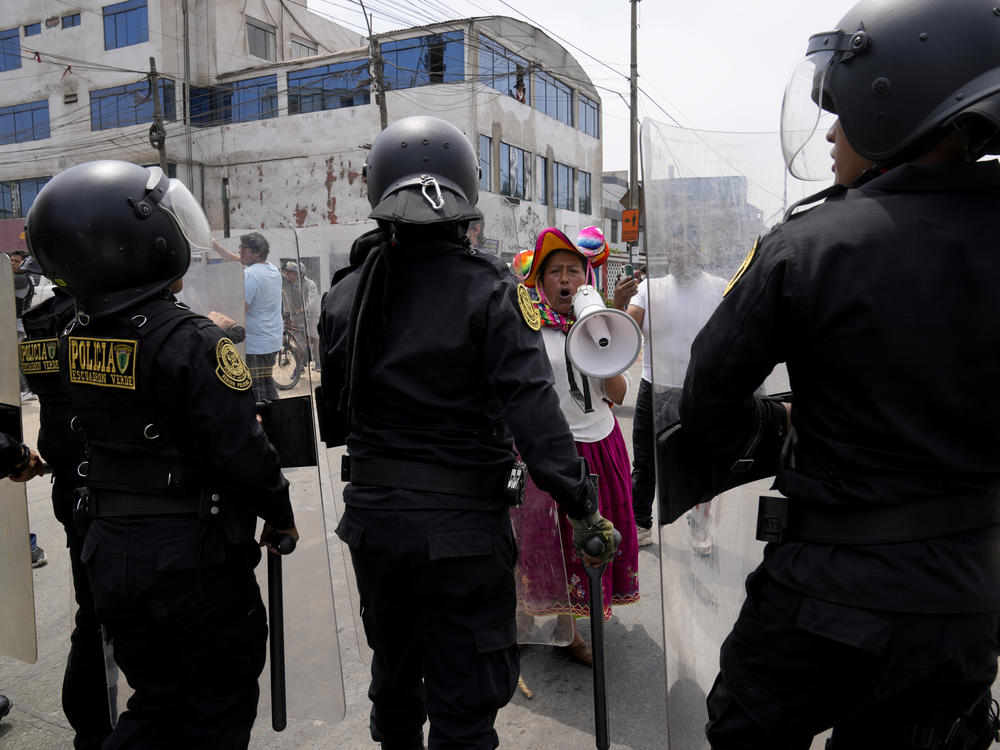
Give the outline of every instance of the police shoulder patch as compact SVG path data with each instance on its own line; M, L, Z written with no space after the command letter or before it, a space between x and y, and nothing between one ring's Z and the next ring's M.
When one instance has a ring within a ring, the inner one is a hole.
M760 238L758 235L751 248L741 265L727 285L723 293L723 298L727 295L742 277L755 259L757 250L760 243Z
M215 352L217 361L216 374L219 380L228 387L237 391L246 391L250 389L252 381L249 369L240 356L236 347L230 339L222 338L217 343Z
M529 328L536 331L540 330L541 324L541 319L540 314L537 308L534 304L530 294L527 289L523 284L519 284L517 290L518 300L521 312L524 319Z

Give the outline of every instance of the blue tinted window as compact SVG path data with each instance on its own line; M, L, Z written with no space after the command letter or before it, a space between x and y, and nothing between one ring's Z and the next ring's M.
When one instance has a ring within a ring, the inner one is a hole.
M530 199L531 187L531 154L525 150L500 142L500 194L523 199Z
M103 7L105 45L105 49L109 50L141 43L148 41L148 16L146 0L128 0L124 2Z
M387 89L402 89L438 83L459 82L464 80L464 32L451 32L446 34L437 34L405 40L384 42L381 47L384 64L384 81Z
M554 161L553 168L553 202L555 207L569 210L573 210L573 171L572 167Z
M41 34L41 25L39 21L35 23L29 24L24 27L24 33L26 38L27 37Z
M4 182L0 182L0 219L11 219L25 216L42 187L50 180L52 176L47 176Z
M368 65L368 59L329 64L325 66L295 71L288 73L288 113L294 114L326 110L370 103L370 87Z
M0 107L0 145L50 138L49 104L47 99L39 101L5 107Z
M599 109L597 103L582 94L578 96L578 116L577 120L579 129L585 133L596 138L599 138Z
M92 131L129 126L153 121L154 113L154 103L150 93L150 86L147 79L133 83L90 92L91 124ZM165 120L176 120L176 112L173 82L168 80L159 80L159 87L161 94L163 116Z
M0 31L0 71L5 71L21 68L21 63L19 27Z
M81 22L81 18L79 13L62 16L62 29L64 29L79 26Z
M538 72L536 76L535 107L544 113L568 125L573 126L572 113L572 98L570 88L546 73Z
M278 116L277 93L277 74L266 76L210 87L192 88L190 107L192 124L198 126L207 126L252 121L272 118Z
M525 103L530 103L530 77L527 73L529 65L527 60L509 51L504 47L481 35L479 43L479 81L492 88Z
M479 135L479 155L480 177L480 190L488 192L492 190L492 139L484 135Z
M577 184L578 206L578 211L583 214L591 214L591 208L592 204L591 197L591 174L578 169Z

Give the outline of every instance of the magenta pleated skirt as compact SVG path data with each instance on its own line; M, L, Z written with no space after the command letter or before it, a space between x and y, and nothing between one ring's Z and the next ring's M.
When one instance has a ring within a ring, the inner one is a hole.
M519 606L531 615L570 614L589 617L589 580L581 559L573 547L571 526L566 516L556 505L549 494L539 489L528 476L525 503L511 513L519 546L518 583ZM639 600L638 549L632 505L630 461L618 421L611 432L604 440L592 443L576 442L578 454L587 460L591 472L599 476L600 511L623 536L615 557L606 567L602 580L604 619L610 619L613 606L635 602Z

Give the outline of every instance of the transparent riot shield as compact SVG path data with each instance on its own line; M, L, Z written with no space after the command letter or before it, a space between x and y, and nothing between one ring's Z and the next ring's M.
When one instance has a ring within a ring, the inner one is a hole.
M192 257L190 266L183 280L183 287L177 297L195 311L207 316L217 313L233 321L238 330L229 332L241 355L245 355L245 344L241 332L245 333L245 315L243 269L239 262L225 262L220 259L211 257L204 253L194 253Z
M755 135L727 141L714 134L691 131L646 121L641 128L647 259L647 307L652 365L652 410L656 435L678 421L679 399L693 339L721 300L725 289L756 240L782 214L783 164L775 135L771 144ZM763 544L755 540L757 501L770 485L764 480L735 488L688 510L660 530L660 544L669 746L686 750L708 747L703 731L708 717L704 701L718 672L720 646L736 619L743 601L745 577L761 560ZM774 372L761 387L761 394L788 390L783 368ZM684 472L687 466L658 464L657 472Z
M280 560L283 581L284 688L289 724L296 720L338 722L344 717L346 707L329 554L325 502L333 489L321 469L321 453L315 421L314 394L319 378L313 362L308 362L309 322L315 330L319 307L319 264L299 252L298 234L291 230L262 231L270 246L269 262L281 270L283 278L283 307L285 326L282 347L275 359L279 361L292 343L303 352L298 380L291 388L276 388L277 399L260 408L266 433L282 458L283 472L290 484L290 494L300 539L294 551ZM268 661L260 680L260 713L265 714L280 702L280 696L272 693L273 669L278 661L269 647ZM256 571L263 597L268 606L272 633L275 628L274 586L269 584L268 569L275 567L266 554ZM289 262L302 270L299 283L291 283L284 269ZM299 330L290 330L288 313L302 311ZM243 309L243 276L240 272L239 309ZM278 362L270 376L281 379ZM226 263L238 269L239 263Z
M548 494L539 489L529 480L524 504L510 511L512 526L519 550L518 562L515 571L517 598L516 615L518 644L568 645L574 637L568 582L564 558L557 505Z
M27 502L24 484L12 482L8 479L0 479L0 587L3 603L0 607L0 653L33 664L37 658L34 596L29 537ZM21 440L21 426L18 352L12 268L3 255L0 265L0 386L0 429Z

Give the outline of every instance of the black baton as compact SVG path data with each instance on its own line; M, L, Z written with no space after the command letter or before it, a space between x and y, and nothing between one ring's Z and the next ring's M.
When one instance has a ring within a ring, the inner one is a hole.
M602 578L606 568L606 563L598 567L584 566L589 580L589 595L593 667L596 750L606 750L610 747L604 649L603 624L603 603ZM604 552L605 546L601 539L593 537L585 543L584 551L592 557L598 557ZM590 479L596 490L598 483L598 475L591 474ZM616 546L620 544L621 536L616 529L614 535Z
M270 678L272 711L272 728L277 732L284 730L287 724L283 618L282 555L290 554L294 549L297 541L291 536L286 534L273 534L272 541L280 554L276 555L267 550L268 569Z
M595 724L596 746L598 750L608 750L610 743L609 738L603 631L603 608L602 577L607 564L598 567L586 566L585 569L589 579L590 589L589 597L593 666ZM604 544L596 537L588 540L585 550L590 556L598 556L603 552Z

